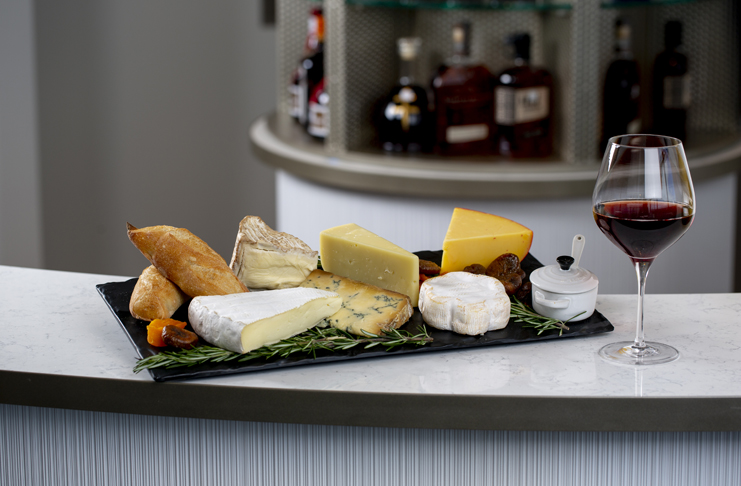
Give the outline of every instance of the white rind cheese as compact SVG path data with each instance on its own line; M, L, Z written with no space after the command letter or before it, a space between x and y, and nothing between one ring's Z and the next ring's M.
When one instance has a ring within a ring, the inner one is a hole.
M318 253L297 237L271 229L262 219L256 216L247 216L240 223L230 267L240 281L250 289L279 289L297 287L317 266Z
M216 296L203 296L192 299L188 311L189 322L198 336L211 344L234 352L245 353L261 347L291 337L317 325L326 318L334 314L341 308L342 298L336 293L316 289L300 288L293 288L260 292L253 292Z
M477 275L466 272L453 272L424 281L420 289L419 308L426 323L435 328L468 335L477 335L506 327L510 317L510 300L501 282L494 278L484 275Z
M343 299L342 308L326 320L331 326L353 334L364 336L363 330L378 335L383 331L387 331L398 328L408 321L414 312L409 297L403 294L386 290L344 277L338 276L322 270L314 270L300 287L320 289L338 293Z

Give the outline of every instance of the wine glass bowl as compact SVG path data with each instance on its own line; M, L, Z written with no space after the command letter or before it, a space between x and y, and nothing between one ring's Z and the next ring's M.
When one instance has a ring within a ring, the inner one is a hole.
M695 195L686 157L681 141L675 138L656 135L622 135L609 139L593 193L593 213L597 226L606 237L629 257L635 268L638 281L638 311L635 341L615 343L602 347L599 353L604 359L623 364L638 365L655 364L673 361L679 357L679 352L671 346L645 341L643 329L643 301L646 279L650 266L657 256L680 239L690 226L695 216Z

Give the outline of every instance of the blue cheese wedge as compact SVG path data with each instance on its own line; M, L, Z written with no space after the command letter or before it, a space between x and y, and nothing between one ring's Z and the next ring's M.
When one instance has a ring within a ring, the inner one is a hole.
M467 335L479 335L489 331L502 329L508 324L510 316L510 300L502 283L493 277L465 272L452 272L424 281L420 289L419 308L425 322L435 328Z
M189 321L195 332L206 341L215 346L239 353L246 353L265 345L272 344L310 329L338 311L342 305L342 298L336 293L323 290L304 288L287 289L242 293L219 296L203 296L192 299L188 311Z
M363 330L375 334L398 328L409 320L413 313L413 309L409 297L400 293L386 290L348 278L335 275L322 270L314 270L300 287L321 289L337 293L343 298L342 308L336 313L328 318L327 322L333 327L358 335L364 335Z

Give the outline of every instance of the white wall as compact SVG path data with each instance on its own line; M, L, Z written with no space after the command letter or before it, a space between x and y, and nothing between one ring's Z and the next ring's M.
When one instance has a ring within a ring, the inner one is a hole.
M41 206L35 87L33 0L0 1L0 264L31 267L41 267L43 263Z
M35 0L41 177L42 181L45 267L54 269L136 276L148 264L126 238L126 221L140 227L161 224L185 227L203 238L228 261L230 257L240 219L248 214L259 214L270 224L275 220L274 173L252 155L247 132L251 120L275 108L275 28L261 25L261 2L222 0L215 2L199 0Z

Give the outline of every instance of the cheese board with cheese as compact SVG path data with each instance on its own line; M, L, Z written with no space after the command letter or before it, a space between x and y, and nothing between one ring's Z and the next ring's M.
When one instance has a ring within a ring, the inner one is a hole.
M508 345L584 336L613 331L613 325L597 310L588 318L569 325L569 330L553 330L540 333L535 329L527 327L511 318L506 327L479 335L466 335L433 328L426 324L419 309L415 308L411 318L399 329L416 335L423 327L433 340L423 346L405 345L389 350L378 347L367 349L360 347L344 350L320 351L315 354L293 354L285 358L279 357L246 361L211 362L189 366L147 369L155 381L164 381L203 378L241 373L368 358L378 358L418 353L441 352L470 349L485 346ZM146 321L135 318L128 308L137 278L121 282L112 282L97 285L98 291L132 344L141 359L161 353L161 349L147 343ZM521 262L522 269L528 274L543 265L529 253ZM443 251L421 251L415 253L420 259L442 263ZM188 305L184 303L171 318L188 322ZM187 329L192 329L189 323Z

